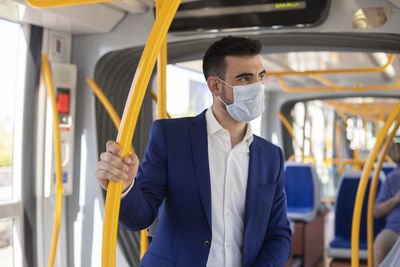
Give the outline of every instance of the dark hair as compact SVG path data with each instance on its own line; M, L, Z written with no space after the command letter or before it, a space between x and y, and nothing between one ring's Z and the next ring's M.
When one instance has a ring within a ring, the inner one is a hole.
M203 72L206 79L207 80L209 76L217 76L223 79L225 78L226 67L225 56L243 56L258 55L260 52L262 46L260 41L241 37L227 36L216 42L211 45L206 52L203 58Z

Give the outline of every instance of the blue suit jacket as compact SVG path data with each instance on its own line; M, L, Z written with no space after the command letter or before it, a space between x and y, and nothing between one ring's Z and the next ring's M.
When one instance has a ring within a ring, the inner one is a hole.
M205 111L196 117L154 121L150 134L149 142L134 185L129 193L122 199L120 209L120 224L131 230L139 230L147 227L154 221L159 210L159 221L157 229L148 251L142 259L141 266L148 267L189 267L206 266L212 239L211 196ZM255 135L250 148L250 157L245 209L243 257L243 267L268 266L275 267L284 266L291 250L291 232L286 213L286 198L284 192L284 159L280 149Z

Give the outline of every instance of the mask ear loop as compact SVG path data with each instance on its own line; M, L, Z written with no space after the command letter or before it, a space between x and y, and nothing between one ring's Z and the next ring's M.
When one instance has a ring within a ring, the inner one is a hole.
M232 86L217 76L214 76L217 78L223 83L229 86L234 89L233 86ZM225 103L220 96L217 96L218 99L226 106L227 106L229 105Z

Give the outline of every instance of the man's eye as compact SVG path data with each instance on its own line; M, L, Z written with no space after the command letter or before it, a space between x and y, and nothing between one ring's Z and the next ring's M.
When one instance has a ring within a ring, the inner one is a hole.
M260 74L259 76L259 80L261 80L265 79L266 75L265 77L265 74Z
M239 81L241 82L245 82L249 80L249 78L247 77L243 77L239 78Z

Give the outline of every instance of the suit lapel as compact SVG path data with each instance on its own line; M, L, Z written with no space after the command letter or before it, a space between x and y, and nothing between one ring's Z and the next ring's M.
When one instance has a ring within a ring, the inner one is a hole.
M261 158L260 153L260 149L255 138L250 146L249 170L248 173L248 180L246 192L245 214L244 223L244 255L246 252L246 248L248 248L248 242L251 242L251 239L249 239L251 236L252 224L255 219L253 215L256 210L257 201L256 196L258 180L257 177L259 177L259 170L262 163L260 160ZM246 266L246 264L243 265Z
M194 169L196 176L199 188L200 196L203 207L205 213L210 227L211 227L211 191L210 182L209 163L208 150L207 129L205 115L205 111L196 117L195 117L192 125L190 130L190 134L192 150Z

